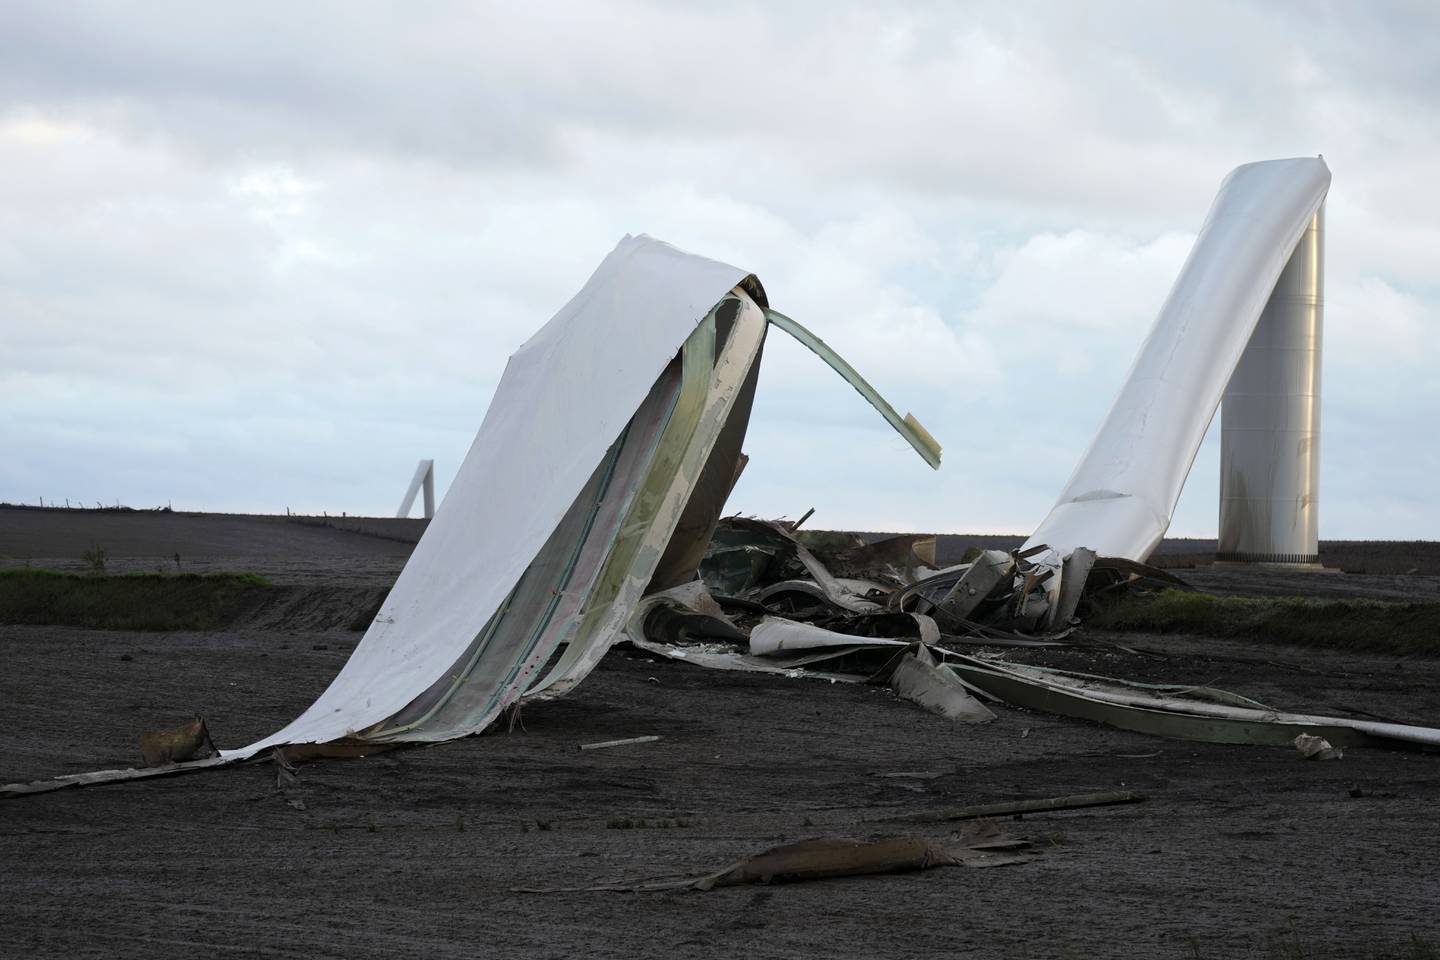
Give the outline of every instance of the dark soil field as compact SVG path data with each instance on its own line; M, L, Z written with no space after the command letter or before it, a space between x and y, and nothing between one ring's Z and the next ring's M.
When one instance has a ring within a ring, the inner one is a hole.
M1293 749L1186 744L1000 706L995 724L955 727L881 688L704 670L618 649L568 699L525 708L515 728L433 747L303 765L294 784L279 786L271 763L0 801L0 955L19 957L1035 957L1433 957L1440 948L1440 755L1356 748L1337 761L1305 762ZM108 570L172 569L253 571L272 580L272 591L224 630L152 633L0 625L0 782L137 763L140 732L203 715L221 746L238 746L271 732L302 711L338 671L361 634L347 627L375 603L403 564L420 522L0 509L0 565L84 570L83 553L103 546ZM1115 636L1145 653L1072 648L1010 657L1134 679L1215 684L1283 707L1440 723L1440 659L1387 657L1199 636ZM886 819L948 806L1116 789L1144 792L1141 804L1005 818L1003 829L1034 840L1043 853L1031 864L656 894L515 892L704 871L781 842L817 836L948 835L960 825L907 826ZM1369 572L1295 575L1197 566L1180 573L1213 592L1440 598L1440 551L1432 544L1354 544L1326 554L1327 563ZM660 742L581 753L578 744L646 734Z

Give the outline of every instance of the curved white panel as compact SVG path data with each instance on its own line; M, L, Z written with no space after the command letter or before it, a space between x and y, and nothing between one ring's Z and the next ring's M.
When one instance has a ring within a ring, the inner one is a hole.
M1324 200L1331 176L1322 158L1300 158L1243 165L1226 177L1189 256L1138 355L1116 401L1050 513L1025 545L1048 544L1060 556L1086 546L1099 554L1144 561L1164 535L1194 457L1246 345L1292 251Z
M477 435L450 488L375 619L339 675L308 710L284 729L227 757L247 756L273 744L329 741L361 730L398 712L456 662L520 578L676 352L708 311L748 275L745 270L687 253L644 235L622 239L576 296L511 357Z
M511 358L476 439L435 515L370 627L340 674L304 714L273 736L222 756L237 760L276 744L326 742L356 734L371 739L439 740L476 732L524 692L562 641L572 644L545 680L547 696L557 695L580 681L618 635L655 571L739 397L755 387L751 376L768 328L767 315L740 287L751 280L746 272L643 236L623 239L576 296ZM645 488L620 491L612 503L631 541L621 546L612 529L597 521L613 472L600 463L654 388L656 404L664 400L660 429L674 415L685 427L674 435L644 436L646 455L664 453L665 470L647 458L628 479ZM938 462L939 448L910 416L902 419L854 370L813 336L787 319L786 330L799 331L932 462ZM584 575L606 580L605 597L590 593L597 580L567 585L593 533L600 556L591 555ZM717 355L716 319L701 321L732 292L739 311L730 317ZM513 591L533 562L562 586ZM658 389L657 380L678 354L681 395ZM512 618L492 632L487 626L503 605ZM632 515L620 500L630 496L645 509ZM561 541L539 556L558 527ZM576 499L591 485L598 492L581 502ZM703 333L704 350L688 348Z

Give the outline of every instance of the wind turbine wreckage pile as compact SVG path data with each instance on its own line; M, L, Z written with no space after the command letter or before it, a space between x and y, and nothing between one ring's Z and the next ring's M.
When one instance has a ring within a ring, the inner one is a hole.
M351 755L478 734L520 704L564 696L620 641L698 665L888 683L901 694L961 723L994 720L982 699L1091 719L1134 730L1203 741L1286 744L1302 733L1335 745L1440 745L1440 729L1283 713L1223 690L1133 684L959 653L967 645L1064 644L1084 600L1098 592L1174 578L1143 564L1164 534L1199 444L1223 398L1221 555L1242 561L1314 563L1317 558L1318 395L1324 202L1331 178L1322 158L1246 164L1229 174L1115 404L1054 507L1026 544L1016 552L980 551L959 566L936 571L933 540L908 536L870 545L842 535L810 535L791 525L721 515L746 459L742 450L767 335L772 325L801 341L851 384L934 469L941 448L912 415L900 416L853 368L803 326L771 308L759 278L740 268L686 253L648 236L624 237L570 302L511 357L474 442L432 521L353 655L321 697L288 727L247 746L140 770L106 771L1 788L11 794L206 768L262 756Z

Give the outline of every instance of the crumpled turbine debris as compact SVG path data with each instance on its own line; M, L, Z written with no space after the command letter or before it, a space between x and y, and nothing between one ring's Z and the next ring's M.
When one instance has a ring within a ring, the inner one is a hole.
M1298 734L1321 736L1336 747L1378 742L1440 746L1440 731L1415 726L1289 714L1210 688L1157 688L968 656L952 648L963 645L1031 646L1066 642L1087 600L1172 577L1142 565L1165 532L1195 452L1285 262L1326 196L1331 177L1322 159L1304 158L1241 166L1225 180L1196 243L1114 407L1050 514L1020 551L981 550L958 566L935 570L934 542L908 537L873 545L741 518L719 519L746 459L742 451L767 331L774 325L796 338L844 377L932 467L939 467L940 446L910 414L902 416L821 339L771 306L756 276L643 236L624 238L575 297L511 357L476 439L427 530L346 666L310 708L276 734L220 756L0 788L0 796L201 769L267 753L340 743L348 750L444 740L479 732L516 704L561 696L582 680L618 638L701 665L884 682L933 712L970 723L989 719L977 696L1162 735L1225 742L1289 742Z

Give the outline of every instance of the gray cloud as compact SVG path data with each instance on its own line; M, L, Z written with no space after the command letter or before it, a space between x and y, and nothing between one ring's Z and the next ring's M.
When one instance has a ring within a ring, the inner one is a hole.
M512 9L464 4L63 5L11 3L0 41L0 397L1 500L70 497L209 508L385 511L421 455L440 458L442 481L464 453L508 352L565 301L622 232L644 231L759 271L778 305L818 329L947 443L947 469L931 476L841 384L796 348L772 343L738 507L764 514L820 507L816 520L846 526L1024 530L1042 516L1108 405L1226 170L1247 159L1324 152L1333 169L1323 524L1328 535L1440 536L1429 492L1435 463L1413 443L1440 408L1423 372L1440 359L1426 334L1440 317L1440 194L1430 181L1440 157L1433 103L1440 67L1429 46L1440 18L1429 4L922 4L885 12L857 5L532 4ZM1206 447L1182 503L1177 531L1214 530L1214 449Z

